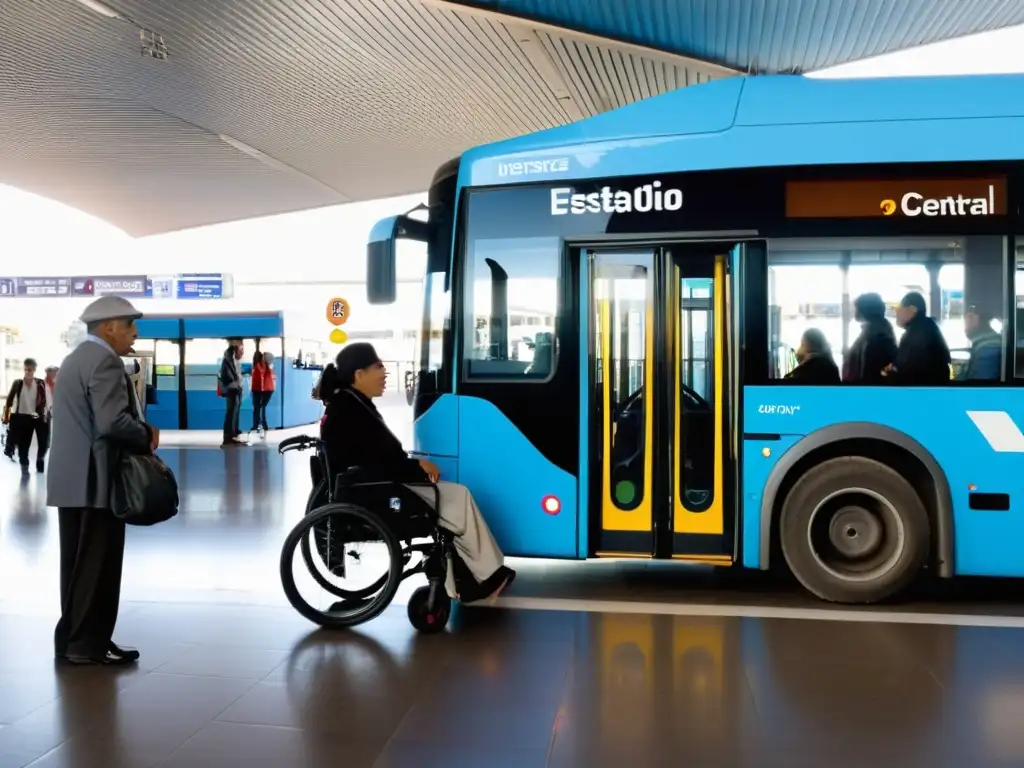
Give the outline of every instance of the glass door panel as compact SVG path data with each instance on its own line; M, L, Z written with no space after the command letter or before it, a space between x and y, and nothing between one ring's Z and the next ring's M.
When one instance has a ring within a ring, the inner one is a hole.
M671 366L674 434L671 454L673 557L686 559L731 560L732 544L727 539L724 491L726 443L725 438L727 375L726 329L727 265L727 249L709 250L705 244L691 248L674 248L668 294L672 310L670 334L673 350Z
M595 407L598 413L601 485L599 549L608 554L630 554L650 557L653 552L652 471L654 452L652 448L653 428L651 413L654 352L653 333L653 252L639 253L592 253L594 348Z

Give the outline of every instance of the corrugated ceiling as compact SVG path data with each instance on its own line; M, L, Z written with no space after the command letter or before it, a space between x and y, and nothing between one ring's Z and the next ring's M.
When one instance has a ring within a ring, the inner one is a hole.
M75 0L0 0L0 181L57 199L139 235L338 203L422 191L437 166L471 146L561 124L678 87L732 73L719 65L432 0L103 0L127 20L109 19ZM743 64L742 57L787 61L809 46L789 33L746 38L728 14L718 14L693 27L725 48L709 58ZM622 0L624 37L664 46L685 29L672 27L668 16L646 16L656 3ZM164 61L141 55L139 26L161 35L170 56ZM514 10L530 14L553 6L580 14L591 3L519 3ZM876 48L835 44L847 59ZM551 18L594 25L589 16ZM958 5L980 7L982 0L958 0ZM594 1L593 7L612 8L610 0ZM885 44L911 38L905 30ZM987 14L989 24L1009 17ZM661 36L637 37L644 28Z
M951 38L1024 24L1024 3L1020 0L452 0L458 4L544 22L616 40L628 41L746 71L766 73L805 72Z

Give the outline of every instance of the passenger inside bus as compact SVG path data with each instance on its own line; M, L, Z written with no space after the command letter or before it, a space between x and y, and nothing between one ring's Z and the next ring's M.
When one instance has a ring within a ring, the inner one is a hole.
M921 293L912 290L904 296L897 310L897 322L904 331L899 344L896 360L884 372L889 383L905 386L941 386L950 382L951 355L947 344L937 324L927 316L925 300Z
M839 369L835 362L831 347L824 333L815 327L805 330L795 354L798 365L784 377L792 383L800 385L837 385L841 383Z
M865 293L855 299L854 304L855 320L861 324L861 332L850 348L844 360L842 382L860 385L876 385L885 383L883 372L895 361L898 350L894 331L891 324L885 316L887 305L878 293Z
M344 348L335 359L335 391L328 396L326 413L321 430L331 472L340 474L354 469L359 472L359 482L389 481L414 483L429 481L437 485L440 495L439 524L453 534L456 556L448 568L446 587L449 596L467 602L497 596L513 579L516 573L503 565L503 557L468 489L456 483L441 481L439 467L427 460L418 460L407 455L397 437L389 429L371 400L385 394L387 372L373 346L367 343L355 343ZM412 486L408 488L427 503L434 503L433 489ZM321 397L326 394L321 383Z
M973 305L967 308L964 315L965 332L971 343L969 359L966 366L958 377L958 380L999 380L1002 357L1002 335L992 328L993 317Z

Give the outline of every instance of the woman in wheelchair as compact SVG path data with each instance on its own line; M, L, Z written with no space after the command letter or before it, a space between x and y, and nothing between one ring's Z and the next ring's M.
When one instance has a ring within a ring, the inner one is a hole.
M370 343L355 343L345 347L337 356L335 366L337 389L327 401L326 413L321 429L321 436L332 472L342 473L356 467L361 471L360 480L416 483L429 480L437 485L440 502L438 513L440 525L453 534L456 557L448 565L445 586L449 596L466 603L499 594L514 578L515 572L503 565L503 557L468 489L456 483L440 481L440 470L432 462L409 457L398 439L389 429L371 400L384 394L387 371ZM408 487L427 503L434 504L433 490L421 487Z

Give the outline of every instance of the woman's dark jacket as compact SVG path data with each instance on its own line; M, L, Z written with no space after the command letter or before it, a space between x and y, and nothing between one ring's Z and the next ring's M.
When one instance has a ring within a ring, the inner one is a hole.
M335 476L355 467L361 467L360 481L424 482L427 478L418 460L409 457L398 439L389 429L371 400L352 389L345 388L333 394L327 404L326 414L321 429L321 438L325 444L330 470Z
M894 331L889 321L884 318L877 318L863 324L861 333L851 346L845 357L842 377L844 382L865 385L880 384L887 383L881 372L890 364L896 362L897 348Z
M830 355L810 355L784 378L791 382L800 385L837 385L841 383L838 367Z

